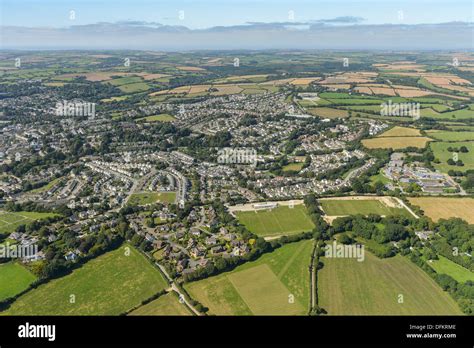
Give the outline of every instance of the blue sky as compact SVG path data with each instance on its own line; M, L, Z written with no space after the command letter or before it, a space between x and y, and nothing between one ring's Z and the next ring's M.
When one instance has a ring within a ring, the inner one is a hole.
M314 0L169 0L25 0L2 0L2 25L10 25L32 27L64 27L102 22L113 22L131 20L145 21L173 25L183 25L192 29L208 28L214 26L226 26L243 24L247 22L279 22L288 21L288 11L294 11L294 21L303 21L333 18L343 16L353 16L365 18L364 24L377 24L390 23L399 24L440 23L454 21L473 22L473 2L468 0ZM69 10L75 10L75 21L69 20ZM179 19L179 11L184 11L184 20ZM403 21L399 19L399 10L403 11Z

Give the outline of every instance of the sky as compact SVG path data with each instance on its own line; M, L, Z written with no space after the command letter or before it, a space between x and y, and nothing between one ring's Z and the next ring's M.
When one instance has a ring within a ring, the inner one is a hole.
M277 22L288 21L291 10L295 21L303 21L316 20L346 16L363 17L365 24L402 23L408 24L431 23L441 23L455 21L473 22L473 0L303 0L153 0L2 0L2 25L34 27L40 26L53 27L66 27L70 25L82 25L100 22L139 21L155 22L171 25L183 25L192 29L201 29L216 26L240 25L249 22ZM70 11L75 11L75 20L70 20ZM402 10L402 17L398 14Z
M123 48L169 50L203 49L316 48L366 48L399 49L403 47L411 49L469 49L474 47L473 27L474 7L472 0L237 0L0 0L0 48L40 49L79 48ZM465 23L459 25L452 22Z

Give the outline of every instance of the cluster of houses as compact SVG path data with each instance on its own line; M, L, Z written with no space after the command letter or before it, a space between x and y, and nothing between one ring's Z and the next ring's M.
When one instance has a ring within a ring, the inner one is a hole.
M241 94L236 94L212 97L193 103L182 104L175 106L175 112L177 120L175 124L188 126L194 129L199 128L200 123L206 123L210 119L217 119L220 115L225 114L230 118L238 119L246 115L253 115L257 117L264 115L278 115L288 108L288 104L284 101L286 96L284 93L268 93L259 95ZM230 130L227 128L220 128L219 124L215 124L212 131Z
M454 193L459 192L459 185L447 175L439 172L435 172L425 167L420 163L405 163L404 160L405 154L396 152L392 154L389 162L383 170L383 174L392 181L399 184L399 188L403 191L409 184L417 184L423 192L430 194Z
M130 227L138 234L142 236L153 245L155 258L162 264L174 270L179 274L186 274L191 273L213 261L217 257L227 257L244 255L250 251L250 246L238 233L234 232L228 227L219 226L216 213L212 206L204 206L192 210L185 221L176 221L176 216L165 207L146 216L138 215L131 219ZM157 227L148 227L144 221L150 218L158 218L161 222Z

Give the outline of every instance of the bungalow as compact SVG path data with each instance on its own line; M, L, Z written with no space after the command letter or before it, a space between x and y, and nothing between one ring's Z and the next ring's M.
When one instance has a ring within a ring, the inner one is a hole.
M217 243L217 239L213 236L209 237L208 237L205 242L207 246L208 245L215 245Z
M77 258L77 256L74 252L70 251L65 255L65 259L68 261L75 261Z
M155 238L155 237L150 234L146 234L145 237L146 240L152 243L154 242Z
M190 251L190 255L195 258L199 257L204 255L204 252L201 250L195 247L193 247Z
M197 228L196 227L192 227L189 232L193 235L195 236L199 236L201 235L201 231Z

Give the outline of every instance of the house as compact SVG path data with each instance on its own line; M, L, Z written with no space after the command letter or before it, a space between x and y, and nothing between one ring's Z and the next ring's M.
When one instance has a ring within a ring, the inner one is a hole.
M201 231L197 228L196 227L192 227L190 230L190 233L195 236L199 236L201 235Z
M211 249L212 253L215 254L221 253L225 251L224 247L220 245L216 246L212 248Z
M183 271L186 267L188 264L188 259L180 259L182 260L178 260L177 265L176 267L179 272Z
M155 238L155 237L150 234L146 234L145 237L146 240L152 243L154 242Z
M190 255L195 258L200 257L198 256L203 256L204 254L204 252L198 248L195 247L190 250Z
M23 257L23 261L26 262L31 262L43 260L45 259L45 255L43 251L40 251L32 255L26 255Z
M206 238L206 242L205 240L206 245L215 245L217 243L217 239L213 236Z
M434 235L434 232L432 231L418 231L414 233L418 236L419 239L423 240L427 240Z
M16 232L14 232L10 234L9 238L13 239L18 241L19 240L21 239L22 235L23 234Z
M65 255L65 259L68 261L74 261L78 258L77 257L76 253L75 253L71 251L69 252Z
M156 240L153 242L153 246L158 249L160 249L164 246L164 242L161 240Z

